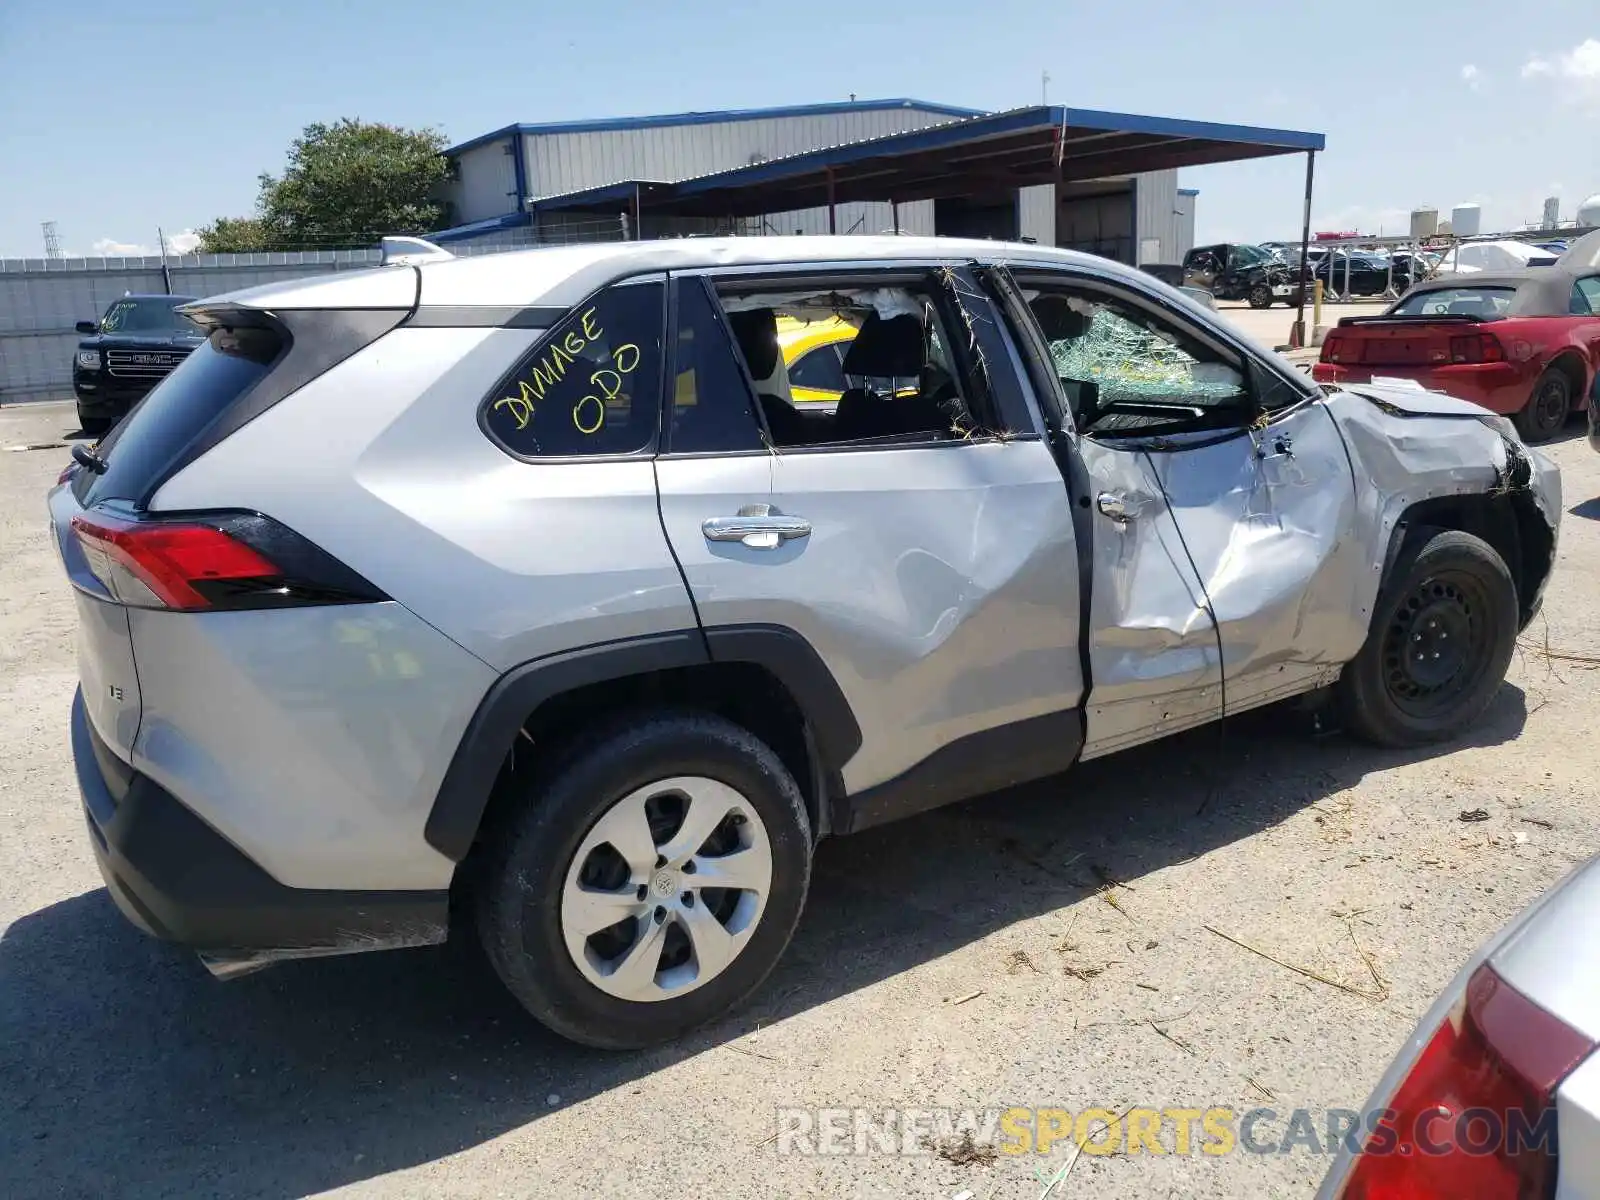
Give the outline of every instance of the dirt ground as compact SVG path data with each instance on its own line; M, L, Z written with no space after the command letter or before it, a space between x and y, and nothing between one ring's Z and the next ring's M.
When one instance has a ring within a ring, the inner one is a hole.
M823 845L798 939L757 1000L738 1016L666 1050L622 1057L581 1051L545 1034L513 1006L468 945L296 964L218 984L185 952L144 939L113 910L94 869L69 761L66 716L75 681L69 592L47 535L43 495L66 459L66 449L4 451L72 432L68 406L0 409L0 1193L21 1196L789 1196L1037 1198L1073 1156L1071 1139L1023 1156L929 1149L916 1137L831 1155L778 1135L784 1109L1185 1108L1271 1109L1253 1140L1275 1147L1294 1109L1356 1108L1430 999L1477 943L1600 845L1599 752L1588 730L1600 693L1595 595L1600 588L1600 462L1575 429L1551 451L1565 472L1567 513L1549 597L1488 717L1461 743L1425 753L1379 752L1337 735L1314 736L1304 716L1277 708L1139 752L1092 763L1064 777ZM1303 1144L1286 1153L1082 1154L1049 1196L1282 1197L1308 1195L1329 1160Z

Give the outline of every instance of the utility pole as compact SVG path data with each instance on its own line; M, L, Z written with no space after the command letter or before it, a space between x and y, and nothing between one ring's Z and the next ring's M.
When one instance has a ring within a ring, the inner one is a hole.
M43 236L45 249L45 258L53 260L58 260L64 257L61 246L56 221L48 220L42 223Z
M164 288L164 292L168 295L172 295L172 286L171 277L167 262L165 238L162 228L158 226L158 243L161 260L161 268Z
M1048 89L1051 78L1050 73L1046 70L1041 71L1041 101L1044 106L1048 107Z

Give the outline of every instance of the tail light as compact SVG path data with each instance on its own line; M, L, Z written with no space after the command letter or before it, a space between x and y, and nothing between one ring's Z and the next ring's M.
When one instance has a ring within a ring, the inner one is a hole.
M221 514L177 520L128 519L97 513L73 517L72 528L91 572L118 602L135 607L196 611L378 601L387 598L349 568L283 526L256 514Z
M1325 338L1320 356L1322 361L1335 363L1359 361L1359 344L1342 335L1329 333Z
M1335 1198L1339 1200L1415 1200L1472 1197L1483 1200L1547 1200L1555 1194L1557 1164L1555 1091L1561 1080L1594 1051L1596 1045L1507 985L1486 963L1472 974L1462 993L1403 1078Z
M1497 337L1488 333L1475 333L1461 336L1454 336L1449 339L1450 362L1454 364L1498 363L1506 361L1505 351Z

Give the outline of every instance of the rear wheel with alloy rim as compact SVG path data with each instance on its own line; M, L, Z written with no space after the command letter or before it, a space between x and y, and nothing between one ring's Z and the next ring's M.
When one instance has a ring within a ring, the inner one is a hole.
M1507 567L1494 548L1473 535L1454 530L1418 529L1408 534L1379 598L1366 644L1341 675L1337 692L1347 727L1367 740L1390 746L1419 745L1452 738L1481 715L1502 683L1515 646L1519 612L1516 588Z
M541 779L530 781L528 797L499 827L478 884L478 925L491 961L511 991L538 1020L572 1040L608 1048L634 1048L670 1040L729 1011L756 989L783 953L800 914L809 881L811 834L808 814L798 787L774 751L746 730L710 714L681 712L638 716L615 723L570 748Z

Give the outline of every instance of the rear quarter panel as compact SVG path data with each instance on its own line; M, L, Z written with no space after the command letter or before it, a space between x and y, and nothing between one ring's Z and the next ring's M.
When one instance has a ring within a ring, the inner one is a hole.
M538 463L516 461L492 445L476 424L479 404L508 368L540 335L533 330L401 327L283 401L170 480L153 499L155 509L242 507L264 512L312 540L499 672L548 654L623 638L696 627L694 612L660 524L653 464L648 457Z

